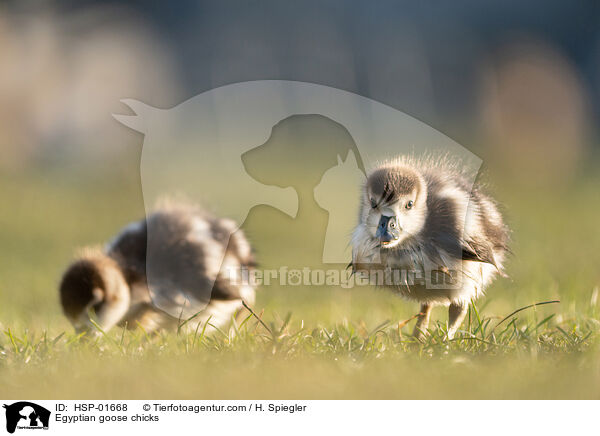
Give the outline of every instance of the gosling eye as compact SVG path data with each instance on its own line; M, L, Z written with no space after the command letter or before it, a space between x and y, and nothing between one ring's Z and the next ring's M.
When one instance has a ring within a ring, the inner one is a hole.
M395 229L396 227L396 222L394 221L390 221L390 227L391 229Z
M406 203L405 208L407 209L411 209L413 207L414 203L412 200L410 200Z
M372 208L376 208L377 206L377 205L376 201L372 198L371 197L370 202Z

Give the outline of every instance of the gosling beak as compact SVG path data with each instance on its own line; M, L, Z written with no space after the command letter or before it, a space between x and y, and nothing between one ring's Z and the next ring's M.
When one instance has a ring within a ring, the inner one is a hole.
M382 246L385 246L398 239L399 239L400 233L399 227L395 216L386 216L382 215L379 222L375 236L380 240Z

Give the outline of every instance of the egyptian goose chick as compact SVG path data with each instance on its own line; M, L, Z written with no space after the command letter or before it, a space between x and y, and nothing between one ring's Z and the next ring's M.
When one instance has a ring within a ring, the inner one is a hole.
M352 235L353 257L352 262L353 270L368 273L380 285L390 288L403 297L420 302L421 308L415 328L415 336L422 338L428 327L431 309L435 305L449 305L448 338L452 339L463 321L470 301L480 296L496 275L503 274L503 262L508 251L508 229L494 201L480 190L479 185L471 186L457 165L442 159L420 159L401 157L378 166L369 173L362 194L358 225Z
M242 301L253 304L256 291L251 285L240 280L240 271L250 271L254 265L250 244L233 221L215 217L195 206L179 202L165 202L149 214L147 218L133 223L124 228L105 249L86 249L66 270L60 284L60 300L65 314L77 331L94 330L92 318L104 332L117 325L134 328L139 325L147 331L180 325L183 319L193 318L185 327L194 329L199 322L203 323L210 319L210 325L220 328L229 323L242 306Z

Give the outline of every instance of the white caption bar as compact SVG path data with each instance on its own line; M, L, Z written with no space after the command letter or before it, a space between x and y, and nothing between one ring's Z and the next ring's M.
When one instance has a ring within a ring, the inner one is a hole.
M594 422L599 403L590 401L521 402L509 401L245 401L79 401L3 400L4 409L0 412L0 434L13 434L21 436L36 434L34 430L45 430L42 434L77 435L135 434L139 432L148 435L176 432L180 434L232 434L239 431L246 435L297 435L324 434L367 435L375 431L387 434L425 435L434 434L474 434L499 435L532 433L546 435L587 434L598 425Z

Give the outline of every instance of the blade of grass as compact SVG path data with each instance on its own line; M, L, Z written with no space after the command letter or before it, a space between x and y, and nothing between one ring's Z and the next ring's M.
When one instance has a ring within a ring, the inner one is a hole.
M262 320L261 318L257 316L253 310L247 305L245 301L242 300L242 303L245 308L252 314L265 329L270 333L272 337L274 337L273 332Z
M533 304L526 306L523 307L516 310L502 319L501 321L497 323L492 332L501 324L516 314L524 310L534 307L549 304L560 303L560 300L549 300L551 301L547 301Z

